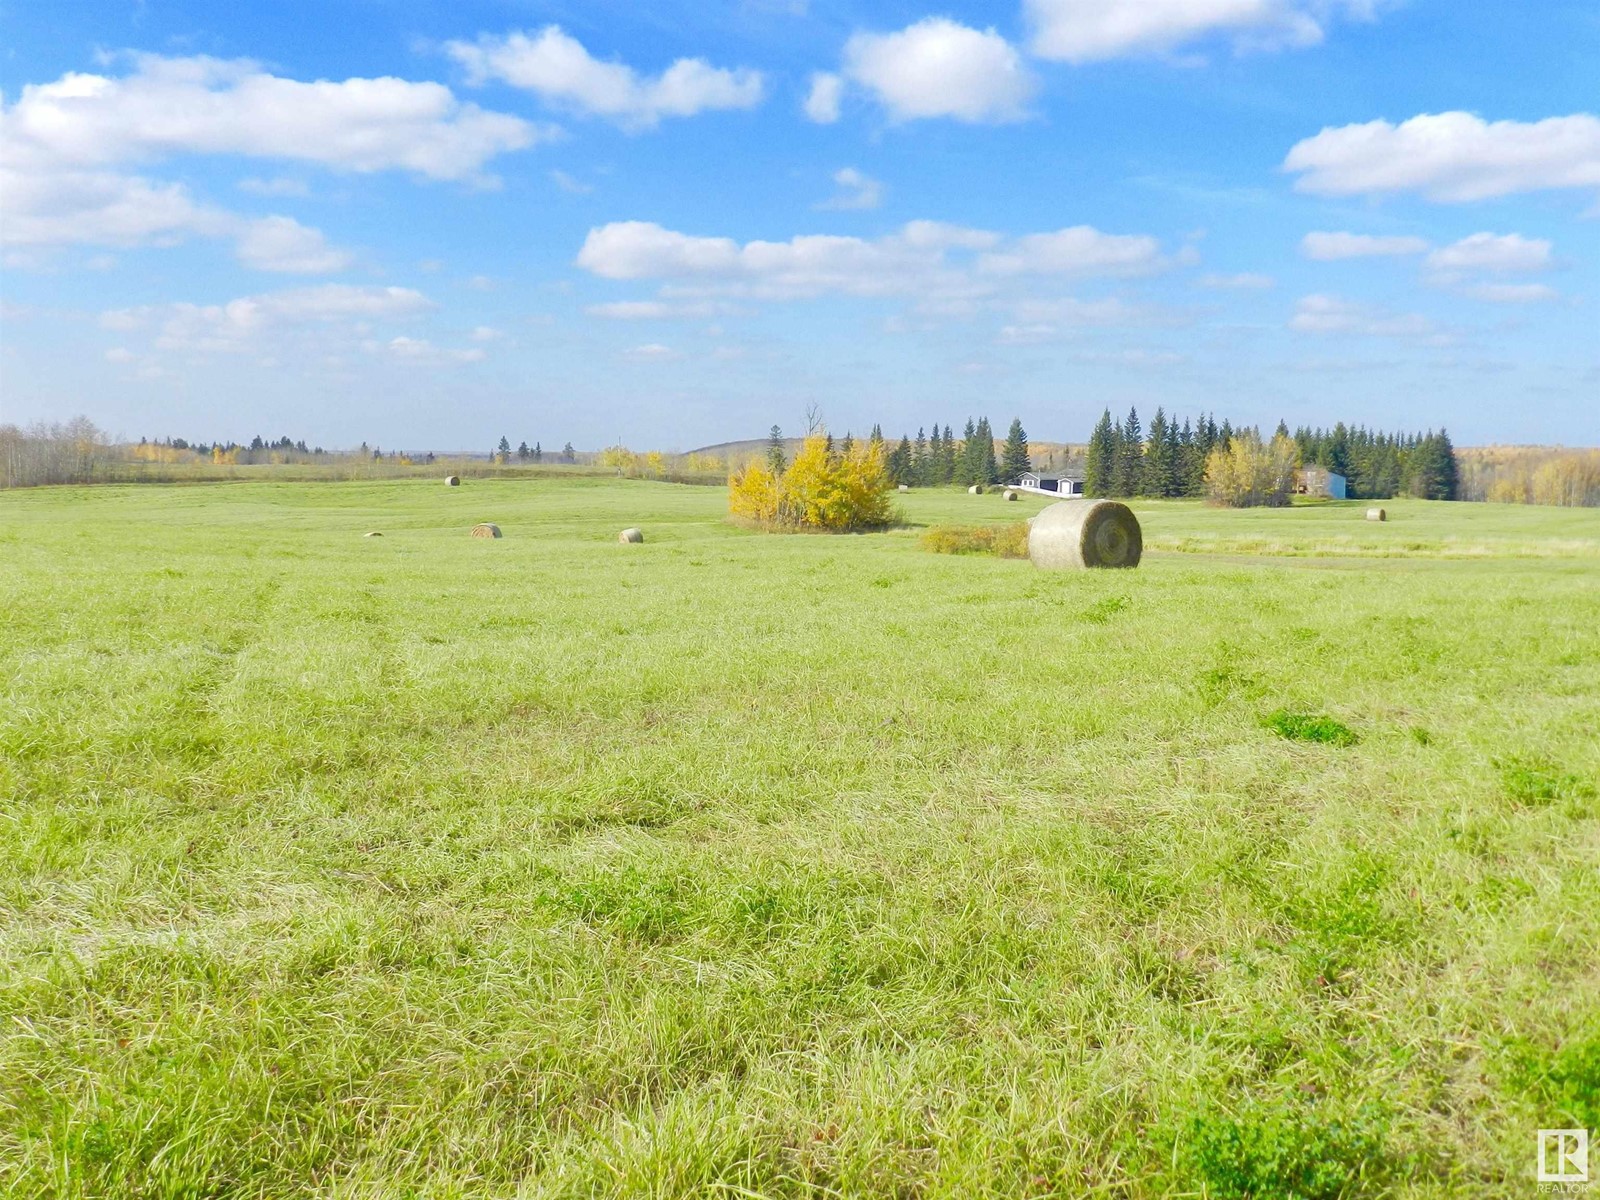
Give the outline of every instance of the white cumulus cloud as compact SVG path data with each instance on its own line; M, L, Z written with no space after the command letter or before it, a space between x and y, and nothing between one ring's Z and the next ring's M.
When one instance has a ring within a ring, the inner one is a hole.
M1341 15L1370 20L1376 10L1375 0L1025 0L1024 11L1033 32L1031 50L1041 58L1079 63L1134 55L1167 53L1216 34L1230 36L1239 50L1268 49L1313 45L1323 40L1329 20Z
M580 268L606 280L658 280L662 286L655 301L625 300L590 307L591 315L620 319L653 319L704 312L682 306L739 299L794 300L828 295L913 297L919 311L929 315L967 316L1002 293L1014 296L1051 279L1125 278L1160 273L1184 258L1165 255L1156 239L1141 235L1113 235L1084 226L1010 239L990 231L925 220L911 222L892 233L872 239L849 236L801 235L782 241L749 241L685 234L648 222L618 222L591 229L575 261ZM1108 313L1121 317L1120 301L1063 301L1073 312L1019 320L1019 324L1050 322L1092 323Z
M392 338L384 348L390 356L412 366L431 367L461 365L483 361L486 356L485 351L479 347L460 349L438 347L426 338L415 338L403 335Z
M1422 254L1429 251L1430 243L1423 238L1412 236L1379 236L1340 232L1314 231L1303 236L1300 248L1305 257L1318 261L1331 261L1369 257L1395 257Z
M308 326L360 328L371 322L415 318L434 307L423 294L411 288L324 284L245 296L219 304L175 303L109 310L100 316L101 327L117 332L150 331L158 350L233 352L258 349L261 339Z
M315 163L338 170L365 172L397 169L436 179L476 179L489 158L534 144L541 132L527 121L458 101L445 85L386 77L306 82L271 75L251 61L139 55L133 73L120 77L72 73L51 84L28 85L4 114L6 159L11 167L26 169L38 164L89 166L156 160L182 154L233 154Z
M882 34L859 32L846 41L840 75L873 95L894 121L946 117L970 123L1006 122L1023 119L1038 85L1016 49L993 29L977 30L943 17L929 17L897 32ZM816 81L806 107L813 120L837 118L838 95L832 84L824 84L820 100Z
M1129 275L1150 274L1168 265L1155 238L1144 235L1111 235L1088 226L1076 226L1052 232L1026 235L1000 251L985 256L979 263L982 270L1002 274Z
M832 197L816 206L819 210L863 210L876 208L881 204L884 189L881 182L869 177L856 168L846 167L835 172L832 177L839 190Z
M1289 323L1290 328L1300 332L1422 339L1434 344L1443 340L1435 324L1422 314L1397 314L1325 294L1311 294L1301 298Z
M746 68L720 69L699 58L679 58L657 76L644 76L626 64L595 59L581 43L553 24L534 35L518 31L500 37L482 36L475 42L451 41L445 49L467 72L469 80L478 84L494 79L537 94L545 101L586 114L602 116L632 127L652 127L664 117L685 117L711 110L746 109L757 106L764 97L764 80L759 72Z
M71 72L52 83L26 85L14 103L0 107L0 199L6 211L0 237L9 246L99 245L121 247L173 245L194 237L236 239L240 261L265 270L317 273L342 269L350 256L327 246L319 232L277 215L253 221L195 198L185 184L149 178L143 171L151 164L185 155L231 155L292 160L357 172L396 169L435 179L480 180L488 158L532 144L540 132L521 119L461 103L442 85L389 78L304 82L271 75L250 61L133 55L131 72L120 76ZM284 181L244 180L240 187L256 194L287 195L304 189Z
M1518 234L1497 235L1486 232L1479 232L1434 251L1427 259L1427 266L1432 270L1450 272L1480 271L1500 274L1537 272L1550 269L1553 265L1551 243L1547 240L1525 238Z
M329 246L321 232L303 225L289 217L273 216L247 223L239 235L236 252L239 259L246 266L265 271L302 274L326 274L340 271L349 265L354 257L348 252Z
M1282 166L1298 176L1296 189L1314 194L1339 195L1415 192L1435 201L1461 203L1544 189L1600 188L1600 117L1583 113L1531 122L1505 120L1490 123L1472 113L1457 111L1419 115L1397 125L1383 120L1326 129L1292 147Z
M836 122L840 116L844 80L838 74L829 72L815 72L811 77L810 86L803 108L806 116L816 124L830 124Z
M724 305L704 301L692 302L674 302L658 300L633 300L603 303L587 306L584 311L589 315L615 320L652 320L697 319L712 316L726 310Z

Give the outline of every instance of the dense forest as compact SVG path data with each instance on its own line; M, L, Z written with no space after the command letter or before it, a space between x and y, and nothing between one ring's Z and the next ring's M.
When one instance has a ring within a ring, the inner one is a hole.
M1180 425L1159 407L1145 430L1135 408L1119 423L1106 410L1090 436L1085 463L1085 492L1092 497L1206 497L1207 465L1214 451L1227 449L1236 437L1248 433L1260 440L1259 432L1204 414ZM1456 499L1458 472L1453 446L1445 430L1420 434L1373 432L1338 424L1331 430L1300 429L1292 434L1281 422L1274 436L1294 441L1302 465L1324 466L1345 476L1350 498L1377 499L1408 495L1431 499Z

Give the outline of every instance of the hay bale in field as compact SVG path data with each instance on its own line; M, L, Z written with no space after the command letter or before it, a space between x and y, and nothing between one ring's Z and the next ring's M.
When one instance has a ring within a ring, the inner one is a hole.
M1126 505L1110 500L1075 499L1052 504L1037 515L1030 524L1028 542L1029 556L1036 567L1051 569L1101 568L1131 568L1137 566L1142 555L1142 533L1137 519Z
M364 537L369 538L380 537L384 536L380 531L371 531L363 535Z
M984 486L981 484L973 484L968 489L968 495L979 495L984 493Z
M485 522L475 525L470 532L470 536L476 538L497 539L502 537L502 533L499 527L492 523Z
M907 493L911 490L909 486L904 484L900 484L897 489L899 493Z
M618 536L618 542L625 544L638 544L644 541L642 530L636 527L630 527L621 531Z
M1020 498L1017 490L1007 488L1003 494L1004 501L1016 501Z
M1387 518L1387 514L1385 509L1381 507L1367 508L1365 516L1368 521L1386 522Z
M450 475L445 478L446 486L455 487L460 486L461 481L459 477L455 475Z

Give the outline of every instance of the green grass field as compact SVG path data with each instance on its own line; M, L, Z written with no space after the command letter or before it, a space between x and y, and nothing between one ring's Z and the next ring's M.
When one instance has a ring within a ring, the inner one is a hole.
M1534 1192L1535 1130L1600 1123L1600 513L1394 501L1389 524L1366 524L1361 503L1231 514L1180 503L1138 505L1149 552L1138 572L1042 573L1023 562L924 553L913 529L856 537L760 535L730 526L719 489L573 478L44 489L0 497L0 1193L27 1197L1504 1196ZM903 500L911 523L1016 520L1042 503L915 492ZM503 540L468 539L478 520L500 523ZM628 524L646 529L642 547L614 543Z

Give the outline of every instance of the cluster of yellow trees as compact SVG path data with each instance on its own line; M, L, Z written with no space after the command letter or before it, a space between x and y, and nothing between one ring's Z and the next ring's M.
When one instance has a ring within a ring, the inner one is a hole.
M889 477L881 441L858 442L843 450L831 448L826 435L808 436L793 462L785 465L755 459L729 477L729 504L731 515L768 529L850 532L885 528L893 522Z
M1470 486L1489 502L1577 507L1600 507L1600 450L1570 451L1551 451L1534 448L1493 448L1481 452L1469 462L1468 473Z
M1265 444L1254 431L1246 430L1212 451L1206 460L1205 479L1208 496L1212 503L1228 507L1287 506L1294 491L1300 459L1297 442L1281 433Z
M658 479L672 473L719 476L726 470L726 463L719 456L697 452L685 456L667 455L660 451L635 452L621 445L605 448L594 459L598 465L616 470L625 477Z

